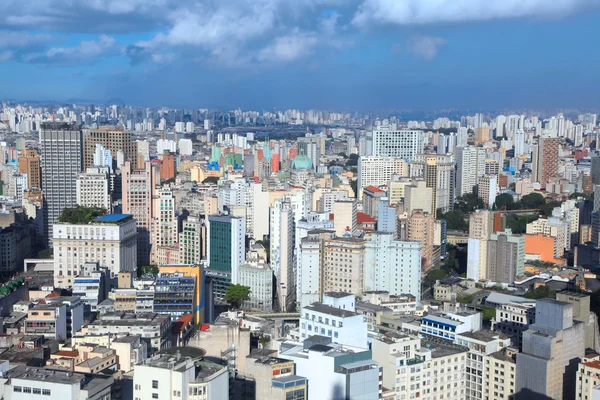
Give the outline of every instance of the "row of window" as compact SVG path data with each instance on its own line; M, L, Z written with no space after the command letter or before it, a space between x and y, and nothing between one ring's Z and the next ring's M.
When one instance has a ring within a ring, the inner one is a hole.
M41 394L42 395L51 396L51 390L49 389L44 389L27 387L15 386L14 385L13 390L14 392L23 393Z

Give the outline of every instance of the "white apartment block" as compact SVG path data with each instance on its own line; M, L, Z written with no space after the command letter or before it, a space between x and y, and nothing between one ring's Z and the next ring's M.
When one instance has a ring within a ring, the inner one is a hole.
M375 127L366 133L366 145L367 155L399 157L411 161L416 154L422 153L424 146L424 136L423 131L419 130L400 129L393 125L380 125Z
M247 259L245 264L241 265L239 269L239 284L250 287L250 300L243 302L243 307L247 309L258 310L264 312L273 312L273 271L271 267L262 260L253 260Z
M467 146L465 147L456 147L455 149L457 173L456 174L456 197L466 194L472 194L475 186L479 177L485 174L485 151L482 147Z
M388 185L393 175L404 176L408 176L408 163L402 157L364 156L359 158L358 163L358 182L357 184L358 198L362 199L363 188L369 186L377 186Z
M135 271L137 264L136 222L129 214L110 214L96 219L93 223L83 225L60 223L53 226L54 273L55 287L69 287L73 285L74 277L80 274L84 265L89 262L98 262L100 267L107 267L113 277L121 271Z
M347 310L338 308L318 302L316 302L301 309L300 320L300 340L306 339L314 335L319 335L329 337L333 343L364 348L368 347L367 338L367 324L364 320L363 316L351 310Z
M421 263L422 245L420 241L404 241L394 240L394 233L376 233L372 234L365 244L364 277L364 286L363 291L387 291L390 295L411 294L419 301L421 292Z
M110 186L109 167L89 167L86 172L78 175L76 182L77 204L84 207L96 207L103 208L110 212L112 208L112 200L110 190Z
M424 316L421 320L421 332L422 334L452 341L456 340L456 335L468 332L481 330L482 322L481 313L477 312L449 312L436 315L430 315Z

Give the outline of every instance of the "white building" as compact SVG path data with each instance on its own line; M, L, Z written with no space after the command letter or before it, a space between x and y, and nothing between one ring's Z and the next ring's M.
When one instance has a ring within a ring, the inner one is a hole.
M177 144L175 141L166 139L160 139L156 141L157 155L161 155L165 152L163 151L168 151L172 153L176 153L177 149Z
M468 146L464 147L458 147L455 149L456 159L456 197L466 194L473 194L474 189L478 182L478 177L485 175L485 150L481 147Z
M269 234L269 192L263 190L263 187L261 183L251 182L247 191L247 231L249 236L257 240L263 240L264 236Z
M450 312L437 315L428 315L423 317L421 321L421 333L432 336L453 341L456 339L456 335L468 332L481 330L482 322L481 313L477 312Z
M399 157L410 161L418 154L422 152L424 147L424 138L423 131L417 130L399 129L394 125L379 125L366 133L366 145L367 155L382 156Z
M292 203L286 200L276 200L270 210L270 258L273 271L277 279L277 302L276 307L284 311L292 310L295 306L296 298L296 277L294 273L294 251L295 241L294 236L295 232L294 215L292 207Z
M115 379L109 375L95 375L91 378L83 374L74 372L22 366L18 366L9 371L7 376L1 379L4 393L4 399L12 400L50 399L73 400L110 400L112 387Z
M203 361L196 364L192 358L165 354L160 354L134 367L134 388L133 397L140 400L151 399L215 400L229 398L229 374L226 366L222 366L208 361Z
M86 172L78 175L76 182L77 200L77 205L85 207L94 207L103 208L110 212L112 208L112 198L110 190L110 186L109 167L89 167Z
M386 291L393 295L408 293L414 295L420 302L421 286L421 253L422 245L420 241L404 241L394 240L394 233L382 233L374 232L366 242L365 249L364 280L364 291Z
M392 175L404 176L408 176L408 164L403 158L397 157L365 156L358 159L358 182L357 184L358 198L362 199L363 188L369 186L374 186L376 187L389 184Z
M387 388L395 391L395 400L415 399L432 400L444 399L449 400L465 400L466 383L465 378L465 372L467 368L467 354L468 348L451 344L445 341L422 339L412 336L395 332L391 332L383 336L373 339L372 349L373 359L381 365L383 370L383 385Z
M294 361L296 365L296 375L308 378L308 399L380 399L382 391L381 387L382 371L380 366L371 359L371 352L364 348L337 345L328 342L310 343L309 339L303 343L289 342L282 342L280 350L280 358Z
M243 302L243 308L247 309L258 310L265 312L273 312L273 279L274 277L272 268L262 260L255 260L247 259L245 264L239 267L239 284L250 288L250 300Z
M324 295L324 303L316 302L301 309L300 318L300 339L303 340L315 335L319 335L329 337L333 343L358 347L368 347L367 338L367 325L362 315L355 312L354 305L345 309L326 304L328 295ZM340 294L345 298L349 294ZM329 294L329 297L337 295L335 294Z
M54 271L55 287L71 287L75 277L80 274L84 265L89 262L98 262L101 267L107 267L113 276L122 271L135 271L137 266L137 258L136 223L130 214L111 214L98 218L91 224L73 224L63 223L55 224L53 230Z
M178 142L179 150L179 154L183 156L191 156L193 152L193 144L191 140L189 139L180 139Z

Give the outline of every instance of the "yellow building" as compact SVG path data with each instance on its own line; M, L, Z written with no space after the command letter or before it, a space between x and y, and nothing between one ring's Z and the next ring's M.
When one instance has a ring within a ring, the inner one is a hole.
M204 314L204 295L203 291L204 281L204 271L202 265L161 265L159 268L159 274L181 274L185 277L190 277L195 278L195 284L193 300L194 318L195 324L200 324L203 322ZM168 300L168 293L163 293L165 296L165 300ZM155 303L157 300L158 290L155 296Z

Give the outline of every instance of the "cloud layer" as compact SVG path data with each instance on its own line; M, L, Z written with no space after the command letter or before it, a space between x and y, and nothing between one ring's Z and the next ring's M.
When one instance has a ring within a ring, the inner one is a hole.
M260 67L296 62L300 59L342 48L352 43L351 38L395 26L402 34L401 26L418 26L424 31L410 39L406 48L415 58L433 60L445 43L445 38L428 36L426 31L429 25L530 17L560 18L600 6L600 0L312 0L189 0L94 0L74 2L70 0L6 0L0 20L0 61L13 60L40 64L65 65L88 64L108 55L125 55L132 65L151 63L159 64L178 60L202 62L214 66L235 68ZM91 34L95 39L82 41L71 47L60 45L69 35ZM142 35L120 44L113 39L119 34Z

